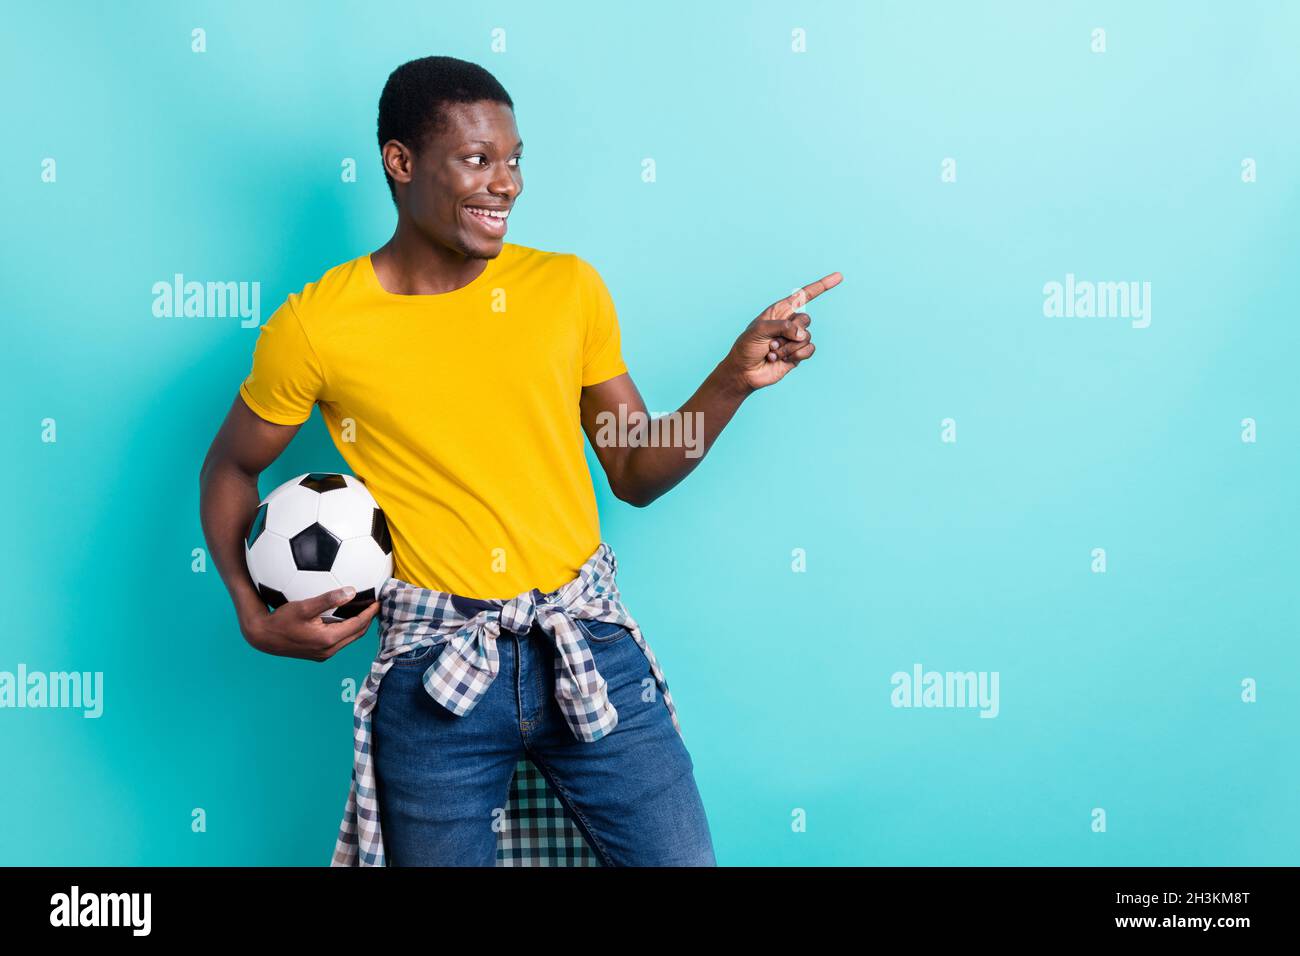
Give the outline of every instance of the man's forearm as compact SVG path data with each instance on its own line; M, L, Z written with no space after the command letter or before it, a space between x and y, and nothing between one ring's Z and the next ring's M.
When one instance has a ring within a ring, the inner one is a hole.
M200 476L200 514L202 527L212 561L232 598L241 626L248 619L265 609L248 573L244 557L244 534L258 507L259 499L256 479L231 466L204 466Z
M642 508L671 489L698 465L747 396L753 392L720 362L695 392L666 422L660 418L660 443L654 444L632 442L625 452L618 491L621 499Z

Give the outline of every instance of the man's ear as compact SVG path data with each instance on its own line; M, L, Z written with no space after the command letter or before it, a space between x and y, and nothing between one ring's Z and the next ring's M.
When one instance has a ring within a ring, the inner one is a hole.
M389 175L395 182L404 183L409 183L413 176L413 158L408 148L398 140L390 140L384 144L382 151L383 163Z

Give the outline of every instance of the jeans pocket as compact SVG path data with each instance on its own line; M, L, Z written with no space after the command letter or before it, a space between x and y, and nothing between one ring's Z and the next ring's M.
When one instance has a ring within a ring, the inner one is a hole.
M577 618L575 620L589 642L604 644L614 643L630 635L632 631L627 627L615 622Z
M417 665L431 663L439 650L447 643L446 638L419 646L389 659L390 663L395 666L410 665Z

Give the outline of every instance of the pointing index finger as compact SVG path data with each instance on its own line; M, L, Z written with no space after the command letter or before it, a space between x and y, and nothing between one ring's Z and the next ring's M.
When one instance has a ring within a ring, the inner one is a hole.
M834 272L797 290L785 299L782 304L790 308L791 312L800 311L808 302L842 282L842 275L838 272Z

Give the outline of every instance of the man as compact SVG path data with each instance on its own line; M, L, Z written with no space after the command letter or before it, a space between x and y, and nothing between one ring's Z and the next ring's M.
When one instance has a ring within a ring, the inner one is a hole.
M580 257L506 243L507 221L522 193L521 144L509 95L484 68L452 57L429 57L402 65L389 77L379 103L378 142L398 221L393 237L377 251L337 266L287 299L260 331L252 368L210 449L201 474L203 531L250 645L269 654L324 661L364 634L380 612L381 649L357 702L353 785L333 863L344 865L492 865L498 852L501 802L520 758L533 760L600 859L606 865L714 865L709 830L666 683L650 648L617 594L612 550L601 540L594 491L582 448L584 431L617 498L643 508L675 486L696 466L748 394L775 383L815 352L802 304L841 281L835 272L769 307L743 331L729 352L676 414L679 437L700 425L692 441L631 441L610 422L635 422L647 409L623 362L614 303L595 269ZM267 611L248 577L241 555L243 536L258 505L257 477L283 450L318 403L338 450L385 510L393 540L394 574L380 597L344 623L322 623L321 612L354 598L341 590Z

